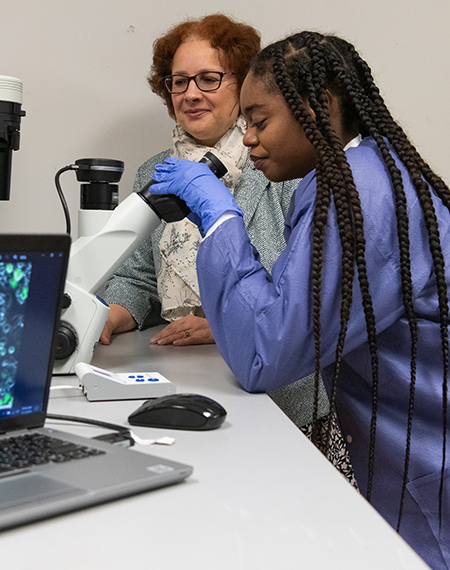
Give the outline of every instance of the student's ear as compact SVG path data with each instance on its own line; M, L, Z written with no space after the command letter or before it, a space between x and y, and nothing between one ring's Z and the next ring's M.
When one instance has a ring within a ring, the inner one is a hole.
M340 100L340 99L337 95L333 94L330 90L326 89L326 93L329 110L329 114L331 126L338 136L342 139L344 136L344 130Z
M315 112L314 112L309 103L309 101L308 99L304 99L304 103L307 110L313 118L315 121L316 116Z
M330 119L332 121L337 119L341 123L342 112L341 114L340 98L334 94L328 89L325 90L326 93L329 111Z

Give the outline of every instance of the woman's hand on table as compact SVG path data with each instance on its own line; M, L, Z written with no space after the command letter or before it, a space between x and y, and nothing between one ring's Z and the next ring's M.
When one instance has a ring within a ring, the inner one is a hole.
M206 319L192 315L187 315L169 324L161 331L150 340L150 344L165 345L172 344L176 346L180 346L204 344L214 344L215 342L209 325Z
M111 344L111 338L113 334L131 331L137 328L137 323L128 310L121 306L116 304L110 304L110 309L108 315L108 319L106 322L100 337L100 344L107 345Z

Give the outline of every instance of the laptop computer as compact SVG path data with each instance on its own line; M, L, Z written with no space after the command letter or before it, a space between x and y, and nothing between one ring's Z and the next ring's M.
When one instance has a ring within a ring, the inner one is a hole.
M192 473L192 467L100 441L44 427L49 396L56 331L58 326L71 238L65 235L29 235L0 235L0 530L142 492L182 481Z

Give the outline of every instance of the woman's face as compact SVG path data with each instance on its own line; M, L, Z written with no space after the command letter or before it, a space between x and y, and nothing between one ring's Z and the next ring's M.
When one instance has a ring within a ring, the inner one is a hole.
M290 111L281 93L272 93L266 87L264 81L250 73L245 79L241 92L241 109L247 121L247 130L243 140L244 144L250 148L250 156L254 163L255 168L262 171L269 180L276 182L304 177L307 173L314 169L316 164L316 151L306 137L305 133Z
M200 91L194 81L190 81L188 88L185 93L171 95L177 123L199 143L208 146L214 146L233 124L239 113L239 101L236 80L233 75L224 75L221 86L217 91L209 92ZM218 50L212 48L208 40L190 40L181 44L175 53L172 65L172 74L192 76L205 71L231 72L229 69L224 69L219 60Z

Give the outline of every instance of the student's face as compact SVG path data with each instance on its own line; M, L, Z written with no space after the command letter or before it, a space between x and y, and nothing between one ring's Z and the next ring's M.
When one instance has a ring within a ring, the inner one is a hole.
M209 92L200 91L194 81L190 81L188 89L185 93L171 95L177 123L199 143L208 146L214 146L233 124L239 113L239 101L236 80L233 75L224 75L221 85L217 91ZM192 76L204 71L230 72L230 69L225 69L220 62L218 50L212 48L209 42L205 40L190 40L181 44L175 53L172 65L172 74Z
M264 81L250 73L245 79L241 92L241 109L247 121L247 130L243 140L245 145L250 148L250 155L256 169L261 170L269 180L276 182L304 177L307 173L314 169L316 164L316 151L312 145L307 139L303 130L293 116L281 94L270 92L266 87Z

